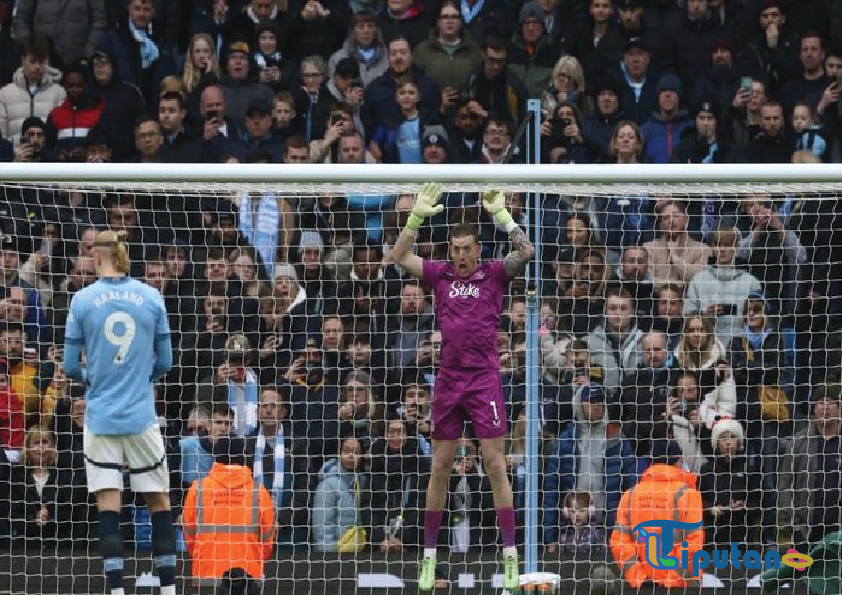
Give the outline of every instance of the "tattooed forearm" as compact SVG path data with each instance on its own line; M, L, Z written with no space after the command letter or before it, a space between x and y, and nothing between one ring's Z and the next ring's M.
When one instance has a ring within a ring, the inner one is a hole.
M509 234L509 238L513 249L508 253L504 259L504 263L507 273L511 279L520 275L525 271L526 265L534 256L535 250L533 245L528 238L526 234L520 227L515 227Z

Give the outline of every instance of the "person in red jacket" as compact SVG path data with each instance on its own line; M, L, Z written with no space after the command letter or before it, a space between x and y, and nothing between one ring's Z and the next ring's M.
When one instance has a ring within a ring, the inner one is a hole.
M6 450L20 450L23 446L25 431L25 416L23 403L12 388L9 378L8 362L0 357L0 447Z
M61 161L85 161L85 144L88 133L100 123L106 102L92 94L87 67L80 64L75 64L66 68L63 78L63 83L67 96L64 102L52 110L48 118L48 138L55 140L55 148Z
M667 588L683 588L699 581L701 573L693 575L689 564L695 553L704 547L704 530L702 522L702 496L696 488L696 477L679 467L681 453L679 445L672 440L660 439L652 443L652 464L644 473L639 483L624 493L617 509L616 524L610 538L611 552L620 569L622 577L633 588L638 589L645 581ZM646 542L638 540L635 534L639 524L643 524L643 528L649 527L645 522L654 520L671 520L691 527L697 525L693 530L675 530L669 555L681 561L682 543L686 541L688 567L672 569L655 568L646 561Z
M193 482L183 507L184 537L192 562L192 574L201 584L208 580L218 582L232 569L241 568L252 578L260 578L263 574L264 563L271 556L277 531L274 505L268 492L261 482L254 480L251 469L246 465L246 449L244 439L234 437L219 439L214 445L214 463L208 476Z

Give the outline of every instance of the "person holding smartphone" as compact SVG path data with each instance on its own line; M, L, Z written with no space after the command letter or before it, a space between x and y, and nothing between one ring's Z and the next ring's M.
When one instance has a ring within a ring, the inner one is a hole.
M338 150L338 142L345 132L355 129L353 117L354 111L352 107L346 103L335 102L330 111L324 137L310 142L310 163L338 163L339 159Z

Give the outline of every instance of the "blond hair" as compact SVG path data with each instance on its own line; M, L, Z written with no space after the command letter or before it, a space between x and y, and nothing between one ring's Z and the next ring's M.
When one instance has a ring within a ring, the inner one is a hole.
M818 164L822 163L821 158L816 155L811 151L807 150L798 150L793 153L791 160L792 163L797 164Z
M573 56L566 55L559 58L552 71L551 78L552 83L555 82L559 74L563 72L568 75L575 86L577 91L583 94L586 90L585 85L585 80L583 68L579 60Z
M99 254L110 261L116 270L124 274L128 274L130 270L130 262L126 240L128 233L124 230L117 231L107 230L98 234L93 246L94 252Z
M211 72L218 78L220 74L218 57L215 44L211 36L206 33L197 33L190 41L187 52L182 79L184 88L188 94L193 93L199 86L201 79L203 73L193 64L192 53L196 42L201 40L206 42L209 46L211 50L210 63L211 61Z
M56 443L53 435L51 431L45 427L35 424L28 429L25 436L21 454L21 462L28 467L33 465L31 454L31 444L34 439L44 437L48 438L52 446L49 459L42 459L42 464L44 467L55 466L57 462L57 456Z

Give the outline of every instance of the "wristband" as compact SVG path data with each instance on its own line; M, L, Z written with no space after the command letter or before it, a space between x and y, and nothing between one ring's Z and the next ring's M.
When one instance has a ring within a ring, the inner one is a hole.
M413 232L417 232L423 223L424 219L421 217L411 212L405 227Z

